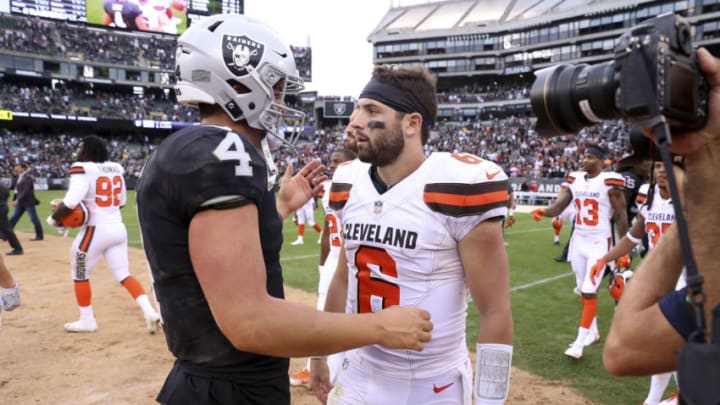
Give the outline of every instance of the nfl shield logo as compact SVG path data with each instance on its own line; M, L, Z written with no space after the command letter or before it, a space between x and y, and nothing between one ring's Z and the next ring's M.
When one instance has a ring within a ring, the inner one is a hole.
M256 68L262 59L264 48L263 44L255 41L244 35L238 36L228 35L224 35L222 45L224 62L229 70L236 76L245 76L248 72L248 67Z
M380 214L382 211L383 206L383 202L381 201L376 201L374 202L373 213L376 214Z
M345 103L334 103L333 108L334 111L336 115L342 116L344 115L346 110L346 106Z

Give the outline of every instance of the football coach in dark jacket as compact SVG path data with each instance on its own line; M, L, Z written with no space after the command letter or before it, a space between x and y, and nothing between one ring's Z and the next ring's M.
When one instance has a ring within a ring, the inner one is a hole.
M26 210L34 226L36 235L32 241L43 240L44 237L42 225L39 219L35 207L39 204L39 200L35 197L34 188L34 180L26 164L22 163L15 166L14 170L18 177L15 188L15 198L13 201L14 209L10 221L11 227L14 228L19 219Z
M8 255L19 255L23 254L23 249L17 238L15 233L12 228L8 219L8 214L9 210L8 205L8 200L10 192L8 187L0 180L0 239L6 239L13 249Z

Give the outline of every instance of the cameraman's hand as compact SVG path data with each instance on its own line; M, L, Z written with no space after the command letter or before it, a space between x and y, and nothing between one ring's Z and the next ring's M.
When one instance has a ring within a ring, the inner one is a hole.
M677 154L686 155L694 152L704 145L713 140L720 139L720 59L714 57L704 48L698 48L698 58L701 71L707 80L709 86L708 97L708 120L705 127L697 131L680 134L672 134L672 140L671 151ZM654 140L654 137L649 129L643 129L645 135Z

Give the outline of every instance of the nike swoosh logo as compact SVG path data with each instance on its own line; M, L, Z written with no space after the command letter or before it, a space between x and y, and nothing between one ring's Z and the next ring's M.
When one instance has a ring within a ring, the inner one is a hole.
M498 175L501 171L502 170L499 170L493 173L489 173L491 172L486 171L486 176L488 180L491 180Z
M453 385L455 383L450 383L446 385L444 385L439 387L435 385L433 385L433 389L434 393L439 393L443 391Z
M288 56L287 53L282 52L282 53L275 50L272 51L281 57L284 58L286 58Z

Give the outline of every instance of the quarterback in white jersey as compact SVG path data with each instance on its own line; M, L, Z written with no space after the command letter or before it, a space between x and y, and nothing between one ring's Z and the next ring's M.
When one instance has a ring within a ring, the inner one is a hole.
M655 162L653 169L653 185L644 184L640 187L636 200L639 209L632 226L628 233L606 254L593 266L593 272L598 273L604 268L607 263L629 253L636 245L642 242L642 238L648 236L648 250L654 249L660 238L673 223L675 216L675 209L671 198L663 162ZM644 404L658 404L662 398L673 372L668 373L656 374L651 377L651 383L648 395ZM685 270L684 268L676 284L676 291L686 286ZM680 168L676 167L675 174L678 184L683 184L683 178L684 174ZM614 284L624 288L625 278L616 274ZM622 289L617 296L619 300Z
M418 88L429 85L429 72L422 67L377 66L370 81L363 90L349 125L355 134L359 159L337 168L331 185L330 202L342 225L343 251L327 297L326 311L343 311L347 304L353 313L373 313L392 306L417 306L429 311L434 322L433 337L420 352L386 349L372 344L349 352L332 390L327 396L327 404L408 404L439 403L472 404L473 393L477 404L503 403L507 395L512 349L512 318L510 312L508 266L502 231L502 221L508 210L508 180L502 169L493 163L469 154L434 153L426 158L422 148L429 135L428 125L434 118L436 109L434 87L421 92ZM476 348L478 361L473 391L472 368L466 345L466 315L469 289L481 319Z
M152 334L158 330L160 317L152 306L140 283L130 274L128 257L127 232L122 220L120 209L126 202L126 189L124 177L124 169L117 163L107 161L108 154L104 141L94 135L84 138L78 152L78 162L73 163L70 169L70 183L66 195L48 220L51 225L58 226L62 218L69 214L82 201L88 209L89 215L87 223L83 225L72 244L71 253L71 267L76 297L80 312L80 320L65 324L65 329L69 332L95 332L97 325L91 303L90 275L102 257L105 257L114 278L125 287L142 309L148 329Z
M619 235L626 234L628 227L626 205L623 189L625 180L620 174L613 172L602 172L603 163L608 151L598 145L591 144L586 147L583 164L585 170L571 173L567 179L568 187L562 189L556 201L546 209L537 209L533 211L533 218L538 222L543 216L556 217L570 204L574 204L575 208L574 229L570 241L568 257L576 278L576 285L581 293L583 308L577 338L564 353L568 356L577 359L582 357L584 347L599 340L599 333L597 327L597 290L602 274L592 277L591 267L612 247L613 237L613 223Z

